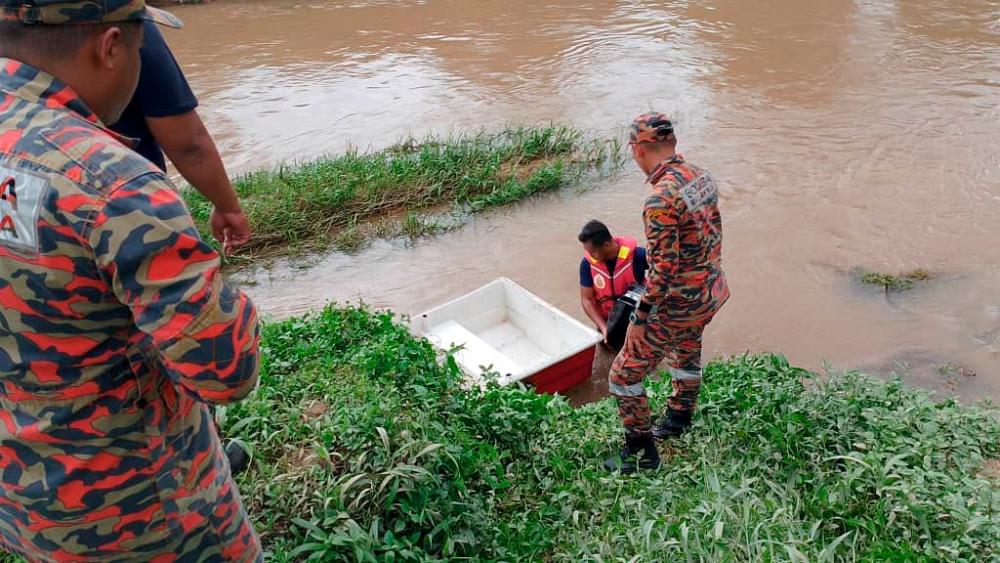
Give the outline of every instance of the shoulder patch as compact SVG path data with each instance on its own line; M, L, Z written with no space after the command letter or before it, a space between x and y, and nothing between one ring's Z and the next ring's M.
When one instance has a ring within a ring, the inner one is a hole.
M0 244L11 247L37 252L38 246L38 217L44 195L48 187L48 182L44 178L28 172L0 166L0 218Z
M713 202L718 199L718 190L714 180L706 171L699 176L687 184L680 188L680 195L686 204L689 211L693 211L699 208L706 203Z

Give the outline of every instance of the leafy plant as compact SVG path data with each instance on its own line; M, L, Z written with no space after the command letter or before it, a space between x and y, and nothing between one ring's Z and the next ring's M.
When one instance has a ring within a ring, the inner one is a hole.
M264 326L261 385L250 398L219 413L224 433L244 441L253 453L252 467L237 482L271 561L792 561L991 561L1000 532L1000 425L995 407L933 401L927 393L856 373L818 376L793 367L779 355L746 356L709 364L694 426L684 438L663 445L664 469L629 477L603 472L599 462L620 445L621 429L614 402L608 399L574 409L560 397L539 395L524 387L465 387L457 364L411 334L388 313L332 306L312 315ZM669 377L648 384L653 406L661 408L670 392Z
M993 484L977 472L988 459L1000 457L1000 429L993 410L932 401L926 393L851 372L820 379L775 356L750 356L709 364L697 421L690 435L664 449L665 470L629 478L602 472L598 463L619 445L621 431L611 399L573 410L561 397L539 395L523 387L464 388L454 361L440 362L428 343L415 339L387 313L331 307L311 317L267 325L264 337L267 361L258 394L226 412L227 430L253 444L259 458L240 484L273 559L392 561L454 560L651 561L674 559L757 561L928 559L980 560L990 553L1000 525L1000 499ZM290 479L282 459L301 447L320 453L305 479ZM649 384L653 404L662 405L671 388L666 378ZM330 407L319 420L301 422L317 399Z

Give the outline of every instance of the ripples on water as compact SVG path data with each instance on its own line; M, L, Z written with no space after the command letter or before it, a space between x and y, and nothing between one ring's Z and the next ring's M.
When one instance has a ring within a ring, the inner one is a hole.
M245 170L280 161L312 158L350 146L381 147L405 135L499 126L506 123L568 122L599 135L617 135L630 117L653 107L676 115L683 152L723 180L727 268L736 295L711 329L707 345L711 355L775 349L808 366L906 366L916 382L951 392L933 374L933 362L956 361L970 366L980 375L959 382L955 391L969 398L1000 391L997 335L1000 331L1000 236L1000 4L984 1L777 1L765 5L737 0L711 2L377 2L301 4L281 1L231 3L224 1L179 10L189 26L168 36L202 101L202 109L232 169ZM412 314L505 274L568 311L578 313L576 231L585 220L598 216L620 232L640 234L641 177L631 169L621 177L597 183L585 195L552 195L476 220L467 229L407 248L383 242L354 257L330 256L311 269L263 273L253 295L265 311L278 316L300 312L332 299L359 299ZM943 274L933 285L891 301L850 281L849 269L861 265L894 272L923 266Z

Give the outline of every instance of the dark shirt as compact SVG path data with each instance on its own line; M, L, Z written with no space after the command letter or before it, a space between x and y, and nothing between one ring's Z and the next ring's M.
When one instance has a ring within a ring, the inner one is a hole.
M638 246L635 251L633 262L633 271L638 284L645 284L645 278L648 267L646 255L646 250L643 246ZM582 258L580 266L580 285L583 287L593 287L593 281L590 263L586 258ZM617 264L617 260L606 262L606 266L609 272L614 272Z
M198 106L198 102L175 59L156 25L150 22L144 22L145 39L140 51L142 66L137 90L118 122L110 128L128 137L139 139L139 145L133 149L162 169L166 170L166 162L161 149L148 126L145 118L162 118L185 114Z

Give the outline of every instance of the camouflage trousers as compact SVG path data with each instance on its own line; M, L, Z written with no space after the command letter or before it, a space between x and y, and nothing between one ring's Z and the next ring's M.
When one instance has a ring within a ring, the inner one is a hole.
M615 360L609 374L609 391L617 400L620 416L627 433L631 435L649 434L652 429L652 414L643 382L646 377L654 372L661 361L666 360L670 370L673 392L667 401L668 409L679 412L694 412L697 403L702 379L701 359L702 347L702 335L711 318L685 322L671 321L661 322L653 315L647 325L644 341L638 354L630 354L624 347Z

